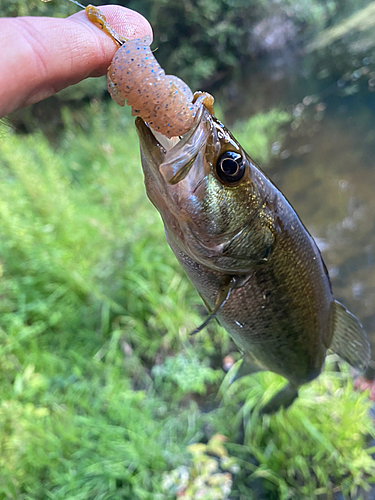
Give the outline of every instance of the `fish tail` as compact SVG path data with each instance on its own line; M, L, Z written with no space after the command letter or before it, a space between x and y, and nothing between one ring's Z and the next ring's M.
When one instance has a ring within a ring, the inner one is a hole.
M332 340L329 348L355 368L364 371L367 367L370 361L371 349L366 333L358 319L345 308L341 303L335 301L331 304L330 317L330 323L333 330Z

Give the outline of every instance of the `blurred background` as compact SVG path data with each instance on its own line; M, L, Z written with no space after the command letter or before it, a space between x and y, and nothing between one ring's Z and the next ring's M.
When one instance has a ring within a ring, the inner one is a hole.
M288 412L260 419L256 409L285 383L273 374L255 375L229 387L225 373L240 357L235 345L221 328L213 323L194 339L188 335L206 314L200 299L178 266L165 241L161 219L145 196L133 117L110 100L103 79L89 79L46 100L8 116L0 126L0 499L149 499L200 498L204 499L375 498L371 485L375 476L372 452L373 425L368 413L367 395L353 392L350 372L328 369L326 374L301 391L301 397ZM153 26L155 55L166 72L183 78L193 90L206 90L215 96L215 111L291 202L320 247L331 276L334 293L364 324L375 350L375 3L367 0L136 0L113 2L140 11ZM0 16L37 15L66 17L78 9L67 1L0 0Z

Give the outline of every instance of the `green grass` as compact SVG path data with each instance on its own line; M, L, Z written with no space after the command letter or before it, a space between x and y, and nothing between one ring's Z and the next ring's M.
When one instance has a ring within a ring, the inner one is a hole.
M166 243L160 217L145 196L138 151L138 142L131 117L122 108L93 101L87 109L64 113L65 131L53 148L41 134L17 136L3 127L0 150L0 499L173 499L184 486L187 498L197 498L196 485L204 481L206 498L224 499L229 498L251 498L248 481L260 476L272 498L310 498L338 487L349 500L349 492L375 475L374 462L365 448L367 434L373 434L366 395L354 393L349 373L329 372L301 391L301 397L289 411L261 419L257 412L258 405L281 386L281 379L269 373L241 380L229 388L220 365L225 354L236 350L225 332L214 324L193 339L187 334L201 321L203 309L199 298L183 274ZM246 126L246 147L255 160L266 159L272 142L281 138L279 125L287 120L285 114L276 111L253 118ZM193 446L218 434L228 436L226 448L215 445ZM239 422L244 419L246 432L244 445L235 445Z
M289 410L282 410L273 416L259 416L259 408L286 383L283 378L270 373L264 373L241 381L228 388L225 382L222 389L224 401L233 404L244 403L237 419L243 419L245 428L244 448L255 457L260 464L252 470L255 477L265 478L274 485L280 499L299 498L313 499L323 494L329 498L333 491L340 491L345 498L354 498L359 488L368 489L368 482L375 482L375 463L370 454L371 450L365 448L370 436L374 436L373 423L368 415L369 403L367 394L355 392L353 388L353 380L346 363L341 362L339 371L335 370L332 361L328 361L326 370L316 381L301 388L299 397Z

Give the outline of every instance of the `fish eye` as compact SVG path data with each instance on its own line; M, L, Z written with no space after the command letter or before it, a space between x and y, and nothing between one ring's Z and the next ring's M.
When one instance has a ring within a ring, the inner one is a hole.
M245 164L242 157L239 153L231 151L227 151L220 156L217 161L216 166L216 171L218 176L220 180L226 183L230 184L239 182L243 177L245 173Z

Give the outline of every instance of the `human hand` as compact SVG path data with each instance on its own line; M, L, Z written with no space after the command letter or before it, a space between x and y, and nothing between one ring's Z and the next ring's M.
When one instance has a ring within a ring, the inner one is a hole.
M0 18L0 46L4 48L0 53L0 118L13 111L44 99L65 88L91 76L101 76L105 73L118 47L110 37L88 19L85 11L81 11L65 19L41 17ZM148 22L139 14L129 9L113 5L100 7L108 22L115 31L126 38L138 38L148 35L152 37L152 29Z

